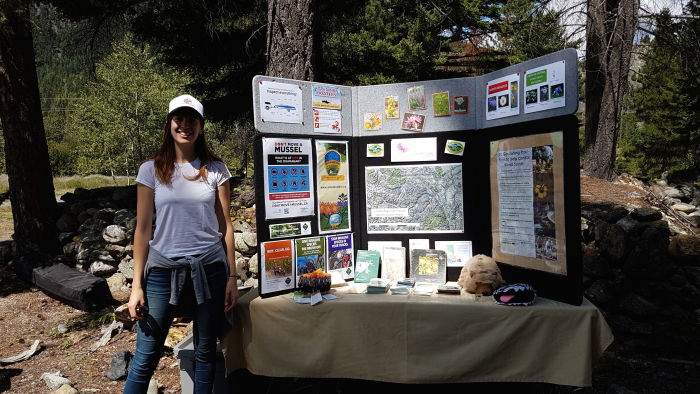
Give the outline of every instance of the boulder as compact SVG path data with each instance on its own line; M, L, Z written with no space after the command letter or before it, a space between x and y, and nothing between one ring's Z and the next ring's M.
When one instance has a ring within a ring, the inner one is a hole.
M234 232L240 233L251 232L253 231L252 227L249 223L244 220L234 220L233 223Z
M122 273L126 278L128 280L133 280L134 270L134 266L133 259L128 256L124 258L121 261L118 266L118 271Z
M653 327L651 323L639 321L633 319L624 315L618 314L611 317L610 322L614 330L615 335L618 335L618 332L632 334L651 335L653 331Z
M248 262L249 271L254 274L258 274L258 255L257 253L252 256L251 257Z
M128 242L127 228L117 225L108 225L101 234L104 240L112 244L124 244Z
M610 303L614 299L615 293L615 287L612 281L604 279L601 279L594 282L589 288L584 291L584 295L593 303L598 306L604 306Z
M63 232L59 234L59 241L61 244L65 244L69 242L73 241L73 237L75 236L75 233L71 232Z
M101 261L94 261L89 268L90 273L96 276L105 277L117 271L117 267L113 266L114 265L107 264Z
M612 224L601 242L601 250L610 257L617 260L621 259L625 256L627 249L627 245L626 234L623 228L617 224Z
M136 217L135 213L132 211L127 209L123 209L115 212L113 220L113 223L119 225L126 227L126 223L131 219Z
M645 299L633 293L630 293L623 297L618 304L618 309L628 315L646 318L656 315L659 310L657 306Z
M700 260L700 236L694 235L686 235L680 234L672 237L668 248L670 254L675 257L678 257L685 260Z
M674 188L664 189L664 195L670 198L680 199L683 197L683 193L681 193L678 189Z
M255 195L255 191L252 189L248 189L242 191L238 199L239 202L240 200L241 205L245 207L250 207L254 205L255 203L256 196Z
M630 214L631 217L636 220L642 222L647 222L654 221L662 219L662 215L660 211L656 209L649 207L643 207L641 208L635 208Z
M118 352L111 358L109 370L104 374L107 378L113 381L124 379L126 378L128 371L128 367L130 362L132 358L132 354L128 350L124 350Z
M47 373L43 373L40 378L40 379L44 381L47 386L52 390L56 390L65 384L68 385L72 385L71 381L63 376L61 372L57 371L58 372Z
M104 209L99 209L93 216L94 218L108 222L112 222L114 218L115 214L115 210L111 208L102 208Z
M126 277L123 273L115 272L114 274L107 278L107 283L112 294L116 294L122 292L128 291L128 287Z
M60 388L53 392L51 393L54 394L78 394L79 392L74 388L70 385L66 384L63 384Z
M239 233L235 234L235 244L236 250L243 254L251 254L256 252L257 248L257 234L250 232L245 233Z
M613 271L607 259L601 256L597 255L588 256L587 254L582 257L583 270L583 274L590 277L613 279Z
M671 206L673 210L689 214L697 210L697 209L694 205L685 203L677 203Z
M109 223L99 219L91 218L84 221L77 230L82 234L91 233L101 233L105 227L109 226Z

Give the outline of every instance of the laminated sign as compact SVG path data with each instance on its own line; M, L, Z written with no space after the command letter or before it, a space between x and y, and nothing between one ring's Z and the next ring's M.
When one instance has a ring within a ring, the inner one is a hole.
M264 183L266 219L309 216L314 214L313 178L311 174L312 168L310 164L311 150L311 140L304 139L263 138Z

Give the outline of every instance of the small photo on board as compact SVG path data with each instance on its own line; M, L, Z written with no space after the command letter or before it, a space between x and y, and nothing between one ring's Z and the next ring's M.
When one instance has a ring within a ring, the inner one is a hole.
M464 114L468 113L469 97L470 96L454 96L453 99L453 112L456 114Z
M378 111L373 113L364 113L364 130L372 131L381 130L382 126L382 115Z
M538 92L537 89L527 90L525 96L526 104L533 104L537 103Z
M384 143L368 143L367 146L366 157L384 157Z
M509 95L505 94L507 95L502 95L498 97L498 107L500 108L504 107L508 107L509 103Z
M441 92L439 93L434 93L432 96L433 112L433 116L437 117L448 116L450 115L449 92Z
M518 83L517 81L513 81L510 85L510 93L511 91L510 98L510 107L513 108L517 108L518 106Z
M496 111L498 107L497 105L497 101L498 101L496 96L491 96L493 97L488 97L487 102L488 113L489 112Z
M539 96L540 102L541 102L550 100L549 99L549 85L543 85L539 87L540 94L540 98Z
M426 110L426 101L424 87L422 86L415 86L407 89L408 102L409 106L409 111L422 110Z
M552 86L551 89L550 96L552 99L564 97L564 85L562 82L561 84L557 84Z
M386 96L384 99L384 103L385 119L399 119L399 109L398 96Z
M405 130L416 131L421 132L424 128L425 117L424 115L406 112L403 118L401 128Z

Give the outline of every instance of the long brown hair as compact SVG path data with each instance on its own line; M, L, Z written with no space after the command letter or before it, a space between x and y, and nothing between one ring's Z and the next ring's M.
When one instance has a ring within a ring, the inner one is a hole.
M175 148L170 126L173 117L177 111L167 115L165 123L164 131L160 148L153 158L156 177L163 184L170 185L172 181L172 176L174 171L175 155ZM207 175L207 166L214 161L220 161L222 160L211 151L205 139L204 126L204 118L198 117L202 127L202 131L197 138L195 142L195 153L200 161L200 168L198 173L192 177L185 177L189 180L206 179Z

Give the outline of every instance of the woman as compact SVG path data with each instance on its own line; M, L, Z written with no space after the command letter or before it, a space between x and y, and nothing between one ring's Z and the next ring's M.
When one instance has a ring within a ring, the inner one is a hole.
M178 306L194 304L194 344L195 348L194 393L212 393L216 367L216 342L224 324L224 313L234 306L237 296L237 279L235 269L234 235L229 213L230 193L228 168L208 149L203 133L204 113L202 104L192 96L182 95L170 101L161 147L154 158L141 165L137 176L137 223L134 235L134 277L128 305L131 317L138 320L136 353L132 361L123 393L145 393L154 370L162 354L163 344ZM156 216L155 230L152 235L152 223L154 207Z

